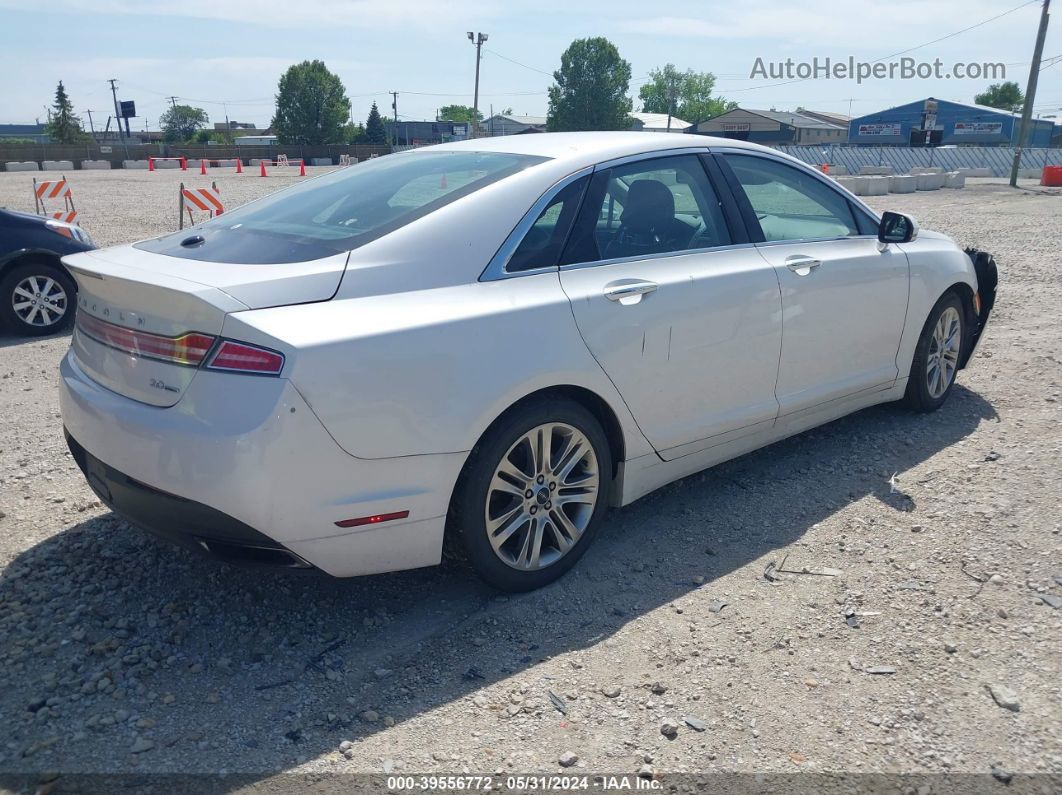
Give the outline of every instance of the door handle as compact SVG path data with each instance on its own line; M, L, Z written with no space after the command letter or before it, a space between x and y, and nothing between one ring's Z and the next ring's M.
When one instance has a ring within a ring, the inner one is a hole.
M805 276L821 265L821 261L812 257L801 255L793 255L785 258L785 264L787 268L801 276Z
M658 284L647 281L629 281L609 284L603 290L603 294L607 299L626 305L638 304L644 295L654 292L658 289Z

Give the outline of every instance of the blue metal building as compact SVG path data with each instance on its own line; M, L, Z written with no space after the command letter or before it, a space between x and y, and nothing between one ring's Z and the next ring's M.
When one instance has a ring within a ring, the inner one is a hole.
M851 145L889 146L991 145L1016 146L1020 127L1020 114L983 106L930 98L925 99L854 118L850 121L848 141ZM1028 147L1050 147L1055 123L1050 119L1032 120Z

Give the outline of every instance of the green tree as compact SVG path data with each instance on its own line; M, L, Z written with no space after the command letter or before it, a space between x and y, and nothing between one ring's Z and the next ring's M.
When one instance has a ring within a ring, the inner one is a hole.
M696 72L690 69L682 73L670 62L661 69L652 69L649 74L649 81L640 88L639 95L644 113L667 113L692 124L734 109L737 105L720 97L712 97L715 86L715 76L707 72Z
M631 74L630 64L620 56L616 47L604 37L576 39L561 56L561 68L553 73L555 84L549 87L549 105L547 117L547 129L551 131L614 130L628 129L630 125L629 117L632 107L631 99L627 95Z
M74 114L73 107L61 80L56 89L54 103L50 113L49 121L45 128L52 142L63 144L72 144L85 140L86 136L81 127L80 119Z
M275 114L271 123L280 143L316 145L338 143L343 140L343 127L349 117L350 105L343 84L339 77L328 70L322 61L314 60L292 65L279 80Z
M387 141L387 134L380 114L376 103L374 102L368 115L365 126L365 142L372 144L385 144Z
M161 116L159 122L167 142L183 142L192 140L206 125L210 121L207 113L200 108L186 105L174 105Z
M343 129L343 142L349 144L365 143L366 136L364 124L355 124L347 122Z
M482 113L470 106L453 104L444 106L439 109L439 117L441 120L470 123L477 123L482 121L483 117Z
M981 105L997 108L1013 112L1021 111L1025 98L1018 82L1008 81L1002 83L990 85L986 91L975 96L975 103Z

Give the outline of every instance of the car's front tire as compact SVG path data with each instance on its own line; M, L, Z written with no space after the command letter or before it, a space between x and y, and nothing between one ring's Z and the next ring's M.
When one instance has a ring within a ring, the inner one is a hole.
M954 385L966 338L966 314L960 297L953 292L947 292L936 304L928 317L917 345L905 394L905 401L910 408L923 412L935 411L942 406L950 394Z
M35 260L14 265L5 271L0 279L0 323L16 334L31 336L41 336L62 331L69 327L76 310L76 284L62 266L56 263Z
M580 404L562 397L552 397L517 407L497 421L473 449L455 490L449 517L449 531L464 557L485 581L502 590L517 592L540 588L562 576L576 563L591 543L607 507L612 471L611 453L604 430L594 415Z

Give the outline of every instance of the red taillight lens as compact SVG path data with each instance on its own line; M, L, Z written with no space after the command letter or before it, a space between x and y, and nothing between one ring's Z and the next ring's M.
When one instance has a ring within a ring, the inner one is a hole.
M284 357L277 352L241 343L225 340L221 344L206 365L207 369L241 372L246 373L276 375L280 373L284 364Z
M194 332L175 337L167 337L120 326L80 311L76 315L77 325L80 331L100 343L127 353L186 366L199 366L215 342L215 337Z

